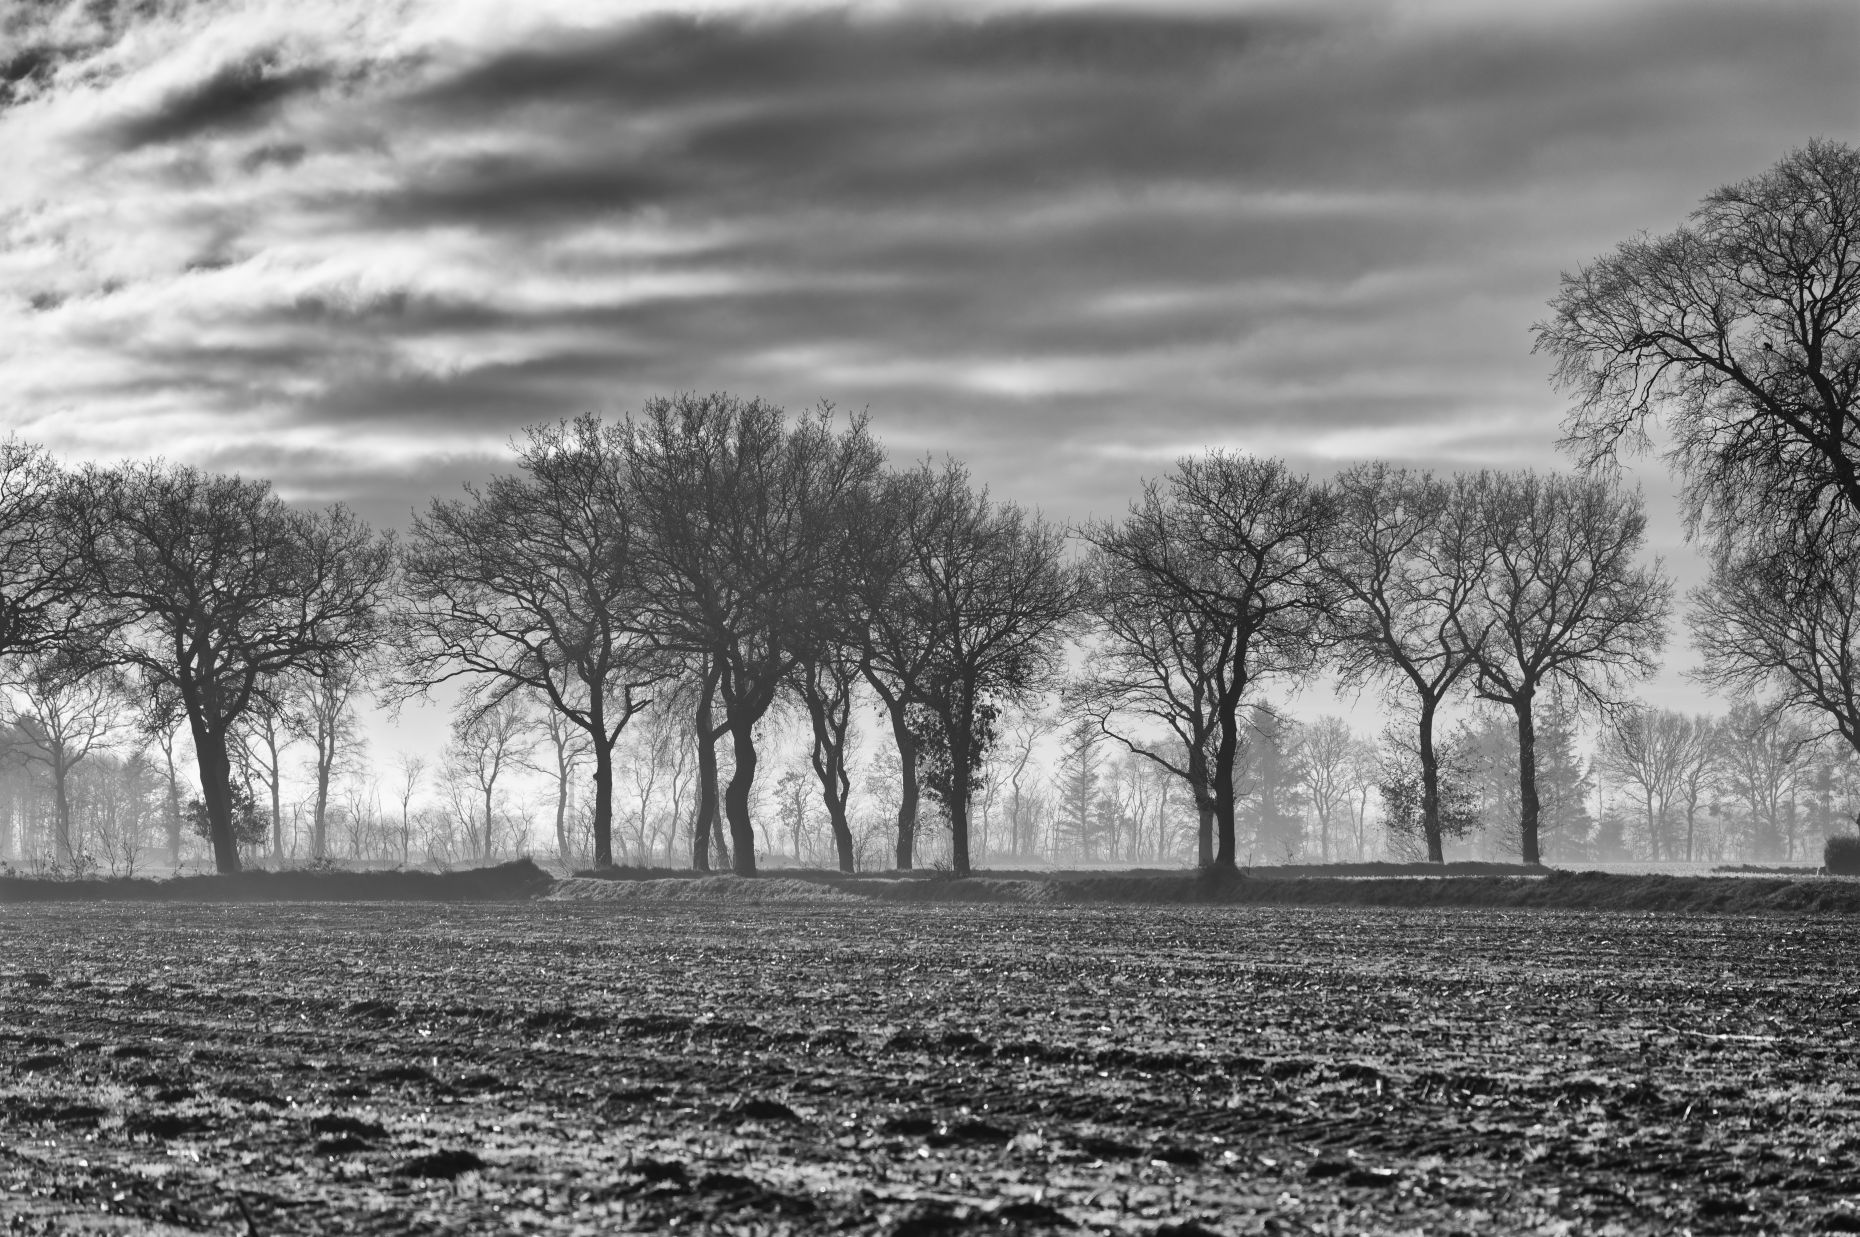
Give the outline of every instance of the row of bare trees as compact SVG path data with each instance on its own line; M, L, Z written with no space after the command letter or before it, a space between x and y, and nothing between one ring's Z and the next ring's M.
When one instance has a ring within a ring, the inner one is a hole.
M722 819L734 871L756 871L752 792L759 764L758 729L780 698L803 705L814 737L813 758L842 867L853 866L847 754L855 694L867 686L884 705L901 753L897 862L912 864L920 783L946 807L957 871L968 871L968 809L997 708L1050 678L1077 607L1078 579L1065 563L1063 535L1032 514L976 490L958 463L891 472L862 418L841 424L826 409L793 422L765 403L713 395L657 400L621 425L590 418L529 430L515 473L416 517L403 558L402 595L391 619L403 660L398 689L411 693L459 678L471 709L489 710L516 693L530 693L580 731L592 762L594 863L612 863L613 749L631 719L654 702L681 701L690 714L699 777L691 863L708 869ZM717 743L727 742L730 778L721 785Z
M816 772L842 867L851 864L846 747L856 695L870 691L883 706L900 756L895 862L913 863L920 785L944 808L956 872L968 872L972 804L1005 707L1057 682L1075 636L1088 652L1069 694L1104 733L1174 777L1195 801L1201 861L1233 865L1245 711L1266 684L1328 667L1405 705L1419 764L1418 815L1429 858L1441 858L1441 793L1434 727L1442 705L1468 694L1511 710L1518 738L1520 857L1538 861L1537 702L1554 690L1612 714L1659 654L1672 597L1658 564L1645 564L1642 501L1606 478L1613 456L1660 424L1714 572L1689 613L1705 681L1740 693L1777 692L1778 706L1860 745L1860 439L1853 399L1860 382L1860 151L1814 141L1762 175L1715 192L1677 232L1634 240L1568 276L1536 338L1577 400L1567 439L1590 467L1582 474L1485 472L1444 478L1370 462L1318 483L1276 461L1219 452L1184 459L1119 519L1084 527L1085 564L1068 564L1063 531L974 487L958 463L891 471L864 421L821 412L791 421L769 404L719 395L658 399L617 425L592 418L529 430L514 471L418 515L403 548L340 508L296 509L261 482L147 461L62 473L40 450L9 442L0 456L0 653L77 691L107 673L160 725L185 723L199 770L202 820L221 870L234 870L257 810L236 793L235 763L255 758L240 736L284 718L294 689L318 751L318 847L349 697L372 674L400 701L456 680L470 730L518 695L541 703L592 766L594 862L613 861L614 746L650 703L683 702L698 770L694 866L726 851L736 872L754 873L758 728L779 699L797 699L810 719ZM487 853L496 790L479 778ZM275 744L263 764L278 821Z
M750 804L757 763L756 728L783 693L806 702L845 864L845 746L854 684L876 683L906 741L898 855L909 863L919 780L944 802L965 871L967 807L998 703L1036 686L1056 666L1079 584L1063 561L1063 536L1033 515L976 491L956 463L891 473L862 419L839 424L826 409L792 423L771 405L719 395L656 401L620 425L589 419L531 430L514 472L417 516L403 550L338 507L310 513L284 505L265 484L147 461L62 475L39 450L9 443L7 505L18 517L7 605L10 655L46 659L50 673L75 686L108 677L139 696L155 728L185 720L198 766L202 817L220 870L236 871L258 811L237 792L240 753L255 758L278 813L278 740L298 717L318 752L312 851L324 853L329 785L353 724L353 695L372 671L398 701L457 679L465 690L454 777L483 796L470 849L491 854L497 777L510 763L509 727L497 723L518 696L540 703L557 725L562 761L572 749L593 763L592 837L596 865L613 861L613 750L628 722L657 697L686 699L698 738L700 814L692 858L706 867L719 798L736 871L756 870ZM715 742L728 738L730 781L718 794ZM238 738L256 730L258 755Z
M1603 734L1598 753L1599 770L1635 805L1633 851L1654 861L1684 861L1731 856L1801 862L1819 858L1819 839L1851 829L1860 795L1860 761L1850 745L1775 703L1745 700L1718 716L1642 708L1625 711Z
M1176 773L1190 788L1200 812L1203 864L1235 862L1235 772L1245 745L1246 705L1270 679L1302 676L1328 661L1348 683L1379 686L1413 719L1422 788L1420 812L1428 859L1443 858L1436 722L1443 705L1468 692L1514 712L1519 748L1522 859L1540 862L1534 725L1537 700L1558 687L1605 709L1618 706L1628 683L1655 670L1668 619L1672 588L1657 566L1640 562L1646 528L1641 498L1602 479L1532 472L1467 474L1447 479L1373 462L1348 469L1328 484L1316 484L1278 462L1217 454L1185 461L1167 478L1150 484L1126 520L1086 528L1095 625L1095 672L1080 684L1079 700L1108 736Z
M29 694L100 727L106 692L139 694L156 729L185 721L199 770L202 819L220 869L234 870L269 818L273 854L281 852L280 744L294 738L312 749L311 854L327 854L330 789L356 734L355 700L371 680L400 701L457 680L464 699L447 773L470 855L496 854L498 783L519 761L518 711L542 709L560 775L582 759L591 764L593 862L613 862L614 746L648 705L685 710L698 773L692 864L707 868L722 817L733 869L754 873L757 839L751 812L760 726L779 699L797 701L812 730L812 760L842 868L854 864L847 754L855 699L869 691L887 715L899 758L895 862L913 863L920 785L936 799L950 828L952 868L969 870L971 812L1004 709L1058 683L1068 642L1082 635L1088 655L1070 693L1105 732L1179 778L1199 813L1202 861L1235 865L1235 772L1244 758L1246 709L1269 681L1336 663L1347 676L1416 685L1423 769L1430 774L1432 713L1460 681L1516 708L1524 760L1525 853L1534 862L1530 702L1551 681L1591 692L1650 666L1665 614L1665 583L1634 563L1644 524L1638 499L1599 481L1531 474L1483 474L1446 481L1371 464L1318 484L1274 461L1217 452L1189 459L1147 489L1124 522L1081 529L1090 552L1082 569L1068 562L1065 533L976 489L958 463L890 471L863 420L838 421L826 410L791 422L770 405L718 395L660 400L617 425L592 418L530 429L511 472L418 514L402 548L340 509L290 509L262 484L149 462L57 475L36 451L15 448L22 493L46 504L36 546L58 550L38 594L19 594L16 658L65 686ZM729 781L721 787L716 744L727 740ZM240 791L254 782L268 789L269 806Z

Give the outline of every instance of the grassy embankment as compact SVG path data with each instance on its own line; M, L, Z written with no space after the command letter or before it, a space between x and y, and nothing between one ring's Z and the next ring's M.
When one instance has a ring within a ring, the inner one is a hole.
M280 902L301 901L508 901L548 896L561 899L664 903L846 902L1211 905L1329 905L1377 907L1450 907L1740 914L1770 912L1860 913L1860 882L1811 874L1793 877L1620 875L1489 864L1412 865L1366 864L1253 869L1238 873L1176 871L985 873L959 881L944 873L843 874L812 870L775 870L756 880L662 869L616 869L557 881L527 858L512 863L454 872L253 871L233 876L198 875L166 879L50 880L16 876L0 877L0 903L94 901Z

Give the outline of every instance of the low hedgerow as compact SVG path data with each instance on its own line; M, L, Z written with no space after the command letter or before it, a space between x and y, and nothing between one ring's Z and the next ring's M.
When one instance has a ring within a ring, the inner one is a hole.
M1830 874L1843 875L1860 875L1860 835L1845 835L1827 838L1824 849L1824 866Z

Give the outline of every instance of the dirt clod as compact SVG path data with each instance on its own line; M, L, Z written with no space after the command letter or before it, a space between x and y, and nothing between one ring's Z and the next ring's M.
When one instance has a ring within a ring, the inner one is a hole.
M452 1180L466 1173L478 1171L485 1167L484 1162L473 1152L461 1149L443 1149L405 1161L394 1171L398 1177Z
M313 1133L324 1135L347 1135L359 1138L378 1139L386 1137L387 1130L378 1122L340 1114L324 1114L310 1120L310 1128Z
M750 1098L739 1104L734 1110L734 1115L743 1120L769 1122L798 1122L802 1119L791 1107L779 1101L765 1098Z

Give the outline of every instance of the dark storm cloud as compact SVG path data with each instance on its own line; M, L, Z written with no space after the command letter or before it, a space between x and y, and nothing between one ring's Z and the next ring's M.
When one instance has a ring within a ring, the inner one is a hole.
M710 106L861 85L895 87L922 74L983 88L1016 78L1082 73L1104 77L1200 71L1281 33L1316 33L1319 23L1282 16L1191 17L1171 14L1061 13L1034 16L966 17L862 16L850 13L772 17L660 17L617 29L604 38L576 33L492 56L407 95L406 102L442 117L485 119L521 107L560 108L587 105L651 110L682 105Z
M1467 28L1376 31L1377 18L1314 8L1300 15L1172 16L1166 13L876 19L847 15L757 20L665 18L594 37L515 49L430 81L400 99L413 123L459 128L514 124L537 136L533 150L421 186L419 203L443 215L449 191L478 219L501 206L521 222L557 194L576 205L630 209L648 201L708 210L763 210L798 204L880 207L998 201L1096 186L1133 188L1184 180L1266 188L1437 187L1463 190L1507 184L1562 146L1631 134L1771 59L1841 62L1854 22L1830 7L1784 22L1751 7L1689 4L1645 7L1520 30L1476 20ZM600 161L604 169L564 182L563 162Z
M151 145L176 143L208 133L253 128L263 123L289 98L321 88L330 79L327 70L318 66L287 66L278 50L267 48L225 63L204 78L172 91L143 112L117 120L103 131L102 139L125 151Z
M421 26L350 35L385 9L342 9L311 33L271 30L277 10L240 7L237 34L192 43L145 82L116 62L83 72L125 83L121 101L80 112L70 130L137 147L112 184L70 180L45 199L71 205L31 282L41 387L144 392L198 413L234 453L286 423L328 437L266 458L327 488L342 475L321 456L394 436L399 465L448 441L499 441L526 421L629 408L665 389L728 387L802 408L821 396L864 407L901 454L950 449L1049 509L1107 511L1177 452L1218 444L1289 454L1317 469L1372 450L1443 466L1514 462L1550 451L1559 406L1528 336L1558 273L1640 228L1670 227L1701 194L1860 114L1851 54L1860 8L1829 0L1795 4L1648 3L1557 7L1342 4L1186 12L1151 7L1027 12L921 8L623 18L611 10L477 25L435 7ZM104 197L137 203L132 216L98 211ZM357 493L381 482L372 463L355 471ZM127 269L88 272L95 253Z
M651 165L619 166L587 161L585 151L483 154L461 159L430 170L411 184L368 196L362 214L366 222L390 228L461 224L492 228L544 228L583 221L594 215L633 210L670 199L669 178Z

